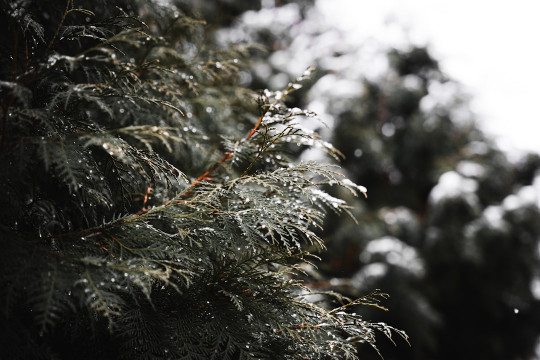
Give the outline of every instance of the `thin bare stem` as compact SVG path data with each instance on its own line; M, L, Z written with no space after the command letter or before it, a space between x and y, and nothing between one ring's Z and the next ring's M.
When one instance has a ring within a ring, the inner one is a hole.
M48 53L52 47L55 41L66 18L69 12L69 7L72 2L72 0L67 0L66 5L66 7L61 20L57 27L56 31L48 45L46 49L45 53Z
M17 79L17 72L18 52L18 36L19 32L15 30L14 35L14 41L13 60L13 81L15 82Z

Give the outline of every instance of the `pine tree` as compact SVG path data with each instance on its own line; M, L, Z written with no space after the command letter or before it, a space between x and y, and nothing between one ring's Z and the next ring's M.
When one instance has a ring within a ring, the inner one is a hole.
M314 291L301 282L315 251L325 248L317 231L322 226L326 212L351 213L346 202L323 191L322 186L339 186L355 195L366 190L343 177L337 167L313 162L295 162L289 155L292 147L320 147L336 157L340 153L314 133L304 130L302 123L316 119L312 112L286 106L285 100L311 74L309 69L281 90L258 93L238 85L238 72L248 64L249 48L237 46L222 49L211 44L204 23L174 6L163 7L148 1L1 1L0 78L1 125L0 142L0 183L4 191L4 205L0 211L1 252L0 256L1 358L92 359L178 359L355 359L359 342L375 346L375 331L408 337L382 322L372 323L348 310L359 303L379 307L386 294L374 290L354 301L335 293Z

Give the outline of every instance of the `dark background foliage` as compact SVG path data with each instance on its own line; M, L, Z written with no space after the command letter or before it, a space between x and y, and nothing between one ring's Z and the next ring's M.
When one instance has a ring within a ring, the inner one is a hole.
M274 52L266 62L273 82L294 66L278 67L307 57L318 70L310 89L298 93L294 103L300 106L318 106L332 123L329 129L319 129L345 156L342 163L351 179L367 186L370 197L366 202L353 201L360 224L331 216L326 223L324 237L329 250L319 265L320 286L339 290L349 295L358 294L370 288L381 288L390 293L389 306L392 310L381 317L406 330L412 339L412 348L384 346L385 359L453 359L458 358L533 359L538 338L540 309L536 287L538 270L539 209L536 200L540 157L533 153L510 158L478 127L468 106L468 98L455 81L441 71L429 48L407 44L395 49L382 46L374 53L372 45L352 44L321 20L320 14L308 12L295 5L273 9L275 14L297 14L296 19L287 25L276 20L265 24L272 29L273 37L266 36L266 30L249 19L256 14L246 15L238 25L245 37L270 42L266 46ZM386 63L385 71L375 74L357 70L375 62ZM361 58L365 52L373 59ZM261 81L255 70L255 82Z

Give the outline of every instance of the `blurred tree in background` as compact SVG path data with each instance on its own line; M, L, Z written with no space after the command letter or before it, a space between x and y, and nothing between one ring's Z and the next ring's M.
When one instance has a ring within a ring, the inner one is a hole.
M540 309L538 299L531 293L538 262L539 211L533 181L540 157L531 154L513 163L490 142L469 119L453 83L442 76L435 62L424 48L413 48L407 51L390 51L390 68L384 80L363 82L365 91L353 107L338 115L332 138L347 157L343 163L353 180L362 178L370 191L370 200L359 217L368 223L360 233L344 229L338 219L332 222L333 231L328 234L331 264L325 270L331 276L351 278L351 286L358 291L375 286L392 293L391 307L396 310L390 317L418 340L411 352L412 359L434 358L441 359L469 358L526 359L533 353L539 332ZM437 99L437 92L448 98L447 103ZM404 358L402 351L395 358Z
M393 309L382 318L406 330L413 340L411 349L385 347L385 359L533 359L540 331L540 314L538 268L540 161L538 154L505 154L479 129L468 106L468 98L459 85L443 73L427 48L404 42L390 46L368 39L362 42L332 25L318 8L311 9L292 3L284 6L245 13L233 29L222 32L222 39L264 42L271 53L256 61L249 80L278 89L289 75L309 63L319 68L310 87L295 94L292 104L313 109L329 124L328 128L313 125L315 130L334 144L346 156L342 163L352 180L367 186L370 195L367 202L352 200L360 225L344 218L330 217L326 223L325 240L329 249L318 269L319 280L314 286L341 291L351 296L364 293L366 289L379 288L390 293L389 307ZM311 149L298 155L305 159L325 157ZM363 358L371 358L373 354L363 353ZM339 191L333 195L347 196Z

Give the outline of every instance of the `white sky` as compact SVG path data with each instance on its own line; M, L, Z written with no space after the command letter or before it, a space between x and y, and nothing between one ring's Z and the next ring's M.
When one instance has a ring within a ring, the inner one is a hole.
M540 90L540 2L535 0L429 0L318 0L318 7L339 26L358 33L358 37L381 37L390 44L403 38L403 34L396 34L395 25L393 31L383 25L397 22L406 32L408 38L418 45L428 44L445 72L452 78L465 85L465 90L473 96L472 107L486 132L495 135L504 149L540 150Z

